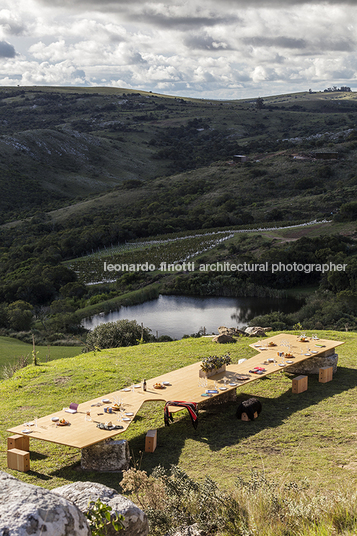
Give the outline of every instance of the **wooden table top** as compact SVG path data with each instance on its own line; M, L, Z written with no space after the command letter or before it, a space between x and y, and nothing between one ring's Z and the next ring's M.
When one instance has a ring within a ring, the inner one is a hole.
M202 396L207 389L212 390L217 386L218 393L211 396L219 396L229 391L268 375L315 356L320 356L344 343L339 341L325 340L312 340L309 336L307 342L300 342L297 336L288 334L280 334L249 345L259 353L240 364L232 364L227 366L227 370L208 379L207 386L202 386L202 381L199 377L200 362L163 374L147 381L147 392L142 391L142 387L105 393L92 400L79 404L76 414L69 414L62 409L37 420L37 426L26 427L22 424L8 429L9 432L24 435L25 428L31 430L29 436L36 439L52 442L78 448L84 448L115 436L126 431L143 404L150 401L160 401L164 402L177 400L200 403L207 401L207 397ZM118 398L122 399L125 412L133 414L129 421L121 422L117 421L117 411L110 414L104 413L104 407L112 405ZM103 430L97 427L97 423L105 423L110 421L115 425L122 425L123 429ZM69 421L70 425L66 426L58 426L52 420L52 416ZM248 372L256 367L262 367L266 370L260 375ZM170 383L163 389L154 389L153 384L164 382ZM294 357L279 357L278 352L288 353L290 351ZM90 411L92 421L85 421L86 411ZM248 375L247 379L241 380L238 375ZM171 411L178 411L183 408L171 407ZM277 345L269 348L269 343ZM106 399L112 403L102 403Z

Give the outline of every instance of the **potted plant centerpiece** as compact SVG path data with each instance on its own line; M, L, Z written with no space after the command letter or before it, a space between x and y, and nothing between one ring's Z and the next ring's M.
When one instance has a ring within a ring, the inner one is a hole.
M206 357L202 360L201 367L199 371L199 377L205 377L207 378L214 375L226 370L226 366L231 363L231 358L229 353L223 356L215 356L217 355Z

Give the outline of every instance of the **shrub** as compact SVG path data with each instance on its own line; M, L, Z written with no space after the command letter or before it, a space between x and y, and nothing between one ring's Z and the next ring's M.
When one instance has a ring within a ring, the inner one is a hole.
M112 511L112 507L104 503L99 499L96 501L90 501L89 506L89 510L85 514L88 520L91 530L92 536L106 536L113 533L113 528L116 533L120 530L124 529L123 521L125 519L123 515Z
M27 302L20 300L9 304L7 311L9 320L10 327L16 331L24 331L29 330L32 322L33 316L33 306Z
M357 201L352 201L341 205L338 215L334 218L338 221L356 221L357 219Z
M132 495L134 501L147 513L150 523L150 535L174 534L179 527L181 533L192 533L183 529L193 525L207 536L251 536L255 535L274 536L349 534L356 534L357 518L357 494L336 492L326 494L310 487L308 480L283 482L267 479L265 474L253 470L248 480L238 477L235 488L226 492L219 489L218 485L208 476L201 482L195 482L181 469L174 465L168 471L158 465L149 477L146 472L134 468L124 473L121 484L123 491Z
M210 477L206 477L202 483L198 483L191 479L186 472L173 464L168 472L161 466L156 467L149 478L146 472L133 469L125 472L121 484L124 491L133 494L133 498L147 513L150 523L151 534L157 534L172 533L175 528L197 524L199 529L203 530L206 534L215 534L222 533L228 536L252 536L252 532L248 528L248 518L245 510L233 496L220 490L217 485Z
M148 342L150 339L150 329L142 327L134 320L130 321L125 319L112 322L104 323L96 327L87 337L87 345L92 351L96 348L102 349L107 348L125 347L139 344L141 342Z

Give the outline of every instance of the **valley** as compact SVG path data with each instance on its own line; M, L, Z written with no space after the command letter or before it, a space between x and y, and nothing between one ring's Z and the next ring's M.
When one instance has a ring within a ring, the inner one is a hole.
M25 342L31 342L33 332L39 345L76 336L86 341L80 326L82 318L165 294L208 296L285 296L301 294L308 298L300 313L287 318L276 311L275 317L263 319L277 329L290 329L297 324L307 328L357 329L356 291L357 151L357 96L352 92L323 92L280 95L257 100L217 101L182 98L116 88L3 87L0 91L0 183L3 191L0 201L0 326L4 336L23 331ZM113 279L103 277L103 263L181 262L188 258L197 264L222 262L239 263L319 263L338 262L347 266L343 273L309 274L294 271L289 273L168 273L140 270L130 273L119 271Z

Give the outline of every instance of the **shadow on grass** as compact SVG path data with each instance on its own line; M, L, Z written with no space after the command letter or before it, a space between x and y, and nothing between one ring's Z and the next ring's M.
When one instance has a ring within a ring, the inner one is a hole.
M35 477L40 480L47 481L52 479L52 477L46 474L41 473L37 471L34 471L30 469L26 474Z
M69 465L64 466L51 472L51 478L55 477L63 479L66 481L77 482L77 481L84 482L95 482L114 489L119 492L121 491L119 482L121 481L122 476L122 472L109 472L87 471L81 469L80 461L77 461Z
M299 394L293 394L291 388L276 398L262 397L256 394L252 395L247 392L238 391L237 402L209 406L199 412L199 422L197 430L194 430L186 410L182 412L174 414L174 422L168 427L163 427L158 430L158 444L154 453L144 453L143 464L142 468L149 472L159 464L167 468L172 464L178 464L182 450L187 440L191 440L207 444L212 452L217 452L226 447L238 444L239 442L255 435L266 429L277 428L287 420L293 414L314 406L322 401L357 387L357 370L343 367L339 367L332 382L324 383L319 383L317 375L309 377L309 383L308 390ZM257 398L261 401L263 409L258 419L248 422L244 422L236 418L236 410L239 404L252 396ZM145 443L145 437L143 434L130 440L130 448L137 453L142 450ZM259 380L263 382L270 381L269 377ZM296 377L295 374L288 377Z
M46 459L50 456L48 455L37 452L31 448L31 460L33 460L33 461Z
M196 441L207 444L212 452L217 452L226 447L232 446L267 429L276 428L282 424L293 414L314 406L322 401L357 387L357 370L343 367L339 367L333 381L324 384L319 382L317 376L310 376L308 390L299 394L293 394L290 388L276 398L270 398L239 391L237 401L223 404L213 404L199 411L199 418L198 429L194 429L187 411L183 410L174 414L174 422L168 427L164 427L163 411L164 405L157 410L162 412L162 426L158 427L158 441L156 450L152 453L144 453L146 432L136 435L129 440L130 453L132 458L132 465L149 473L156 467L160 465L168 469L172 464L178 465L185 443L192 440L193 448ZM104 484L120 491L121 473L109 473L87 472L82 471L78 461L55 471L50 474L71 481L92 481ZM251 397L256 396L262 403L262 412L257 420L249 422L244 422L236 418L236 410L241 401ZM258 380L263 383L271 381L268 377ZM144 420L145 417L137 415L135 419Z

